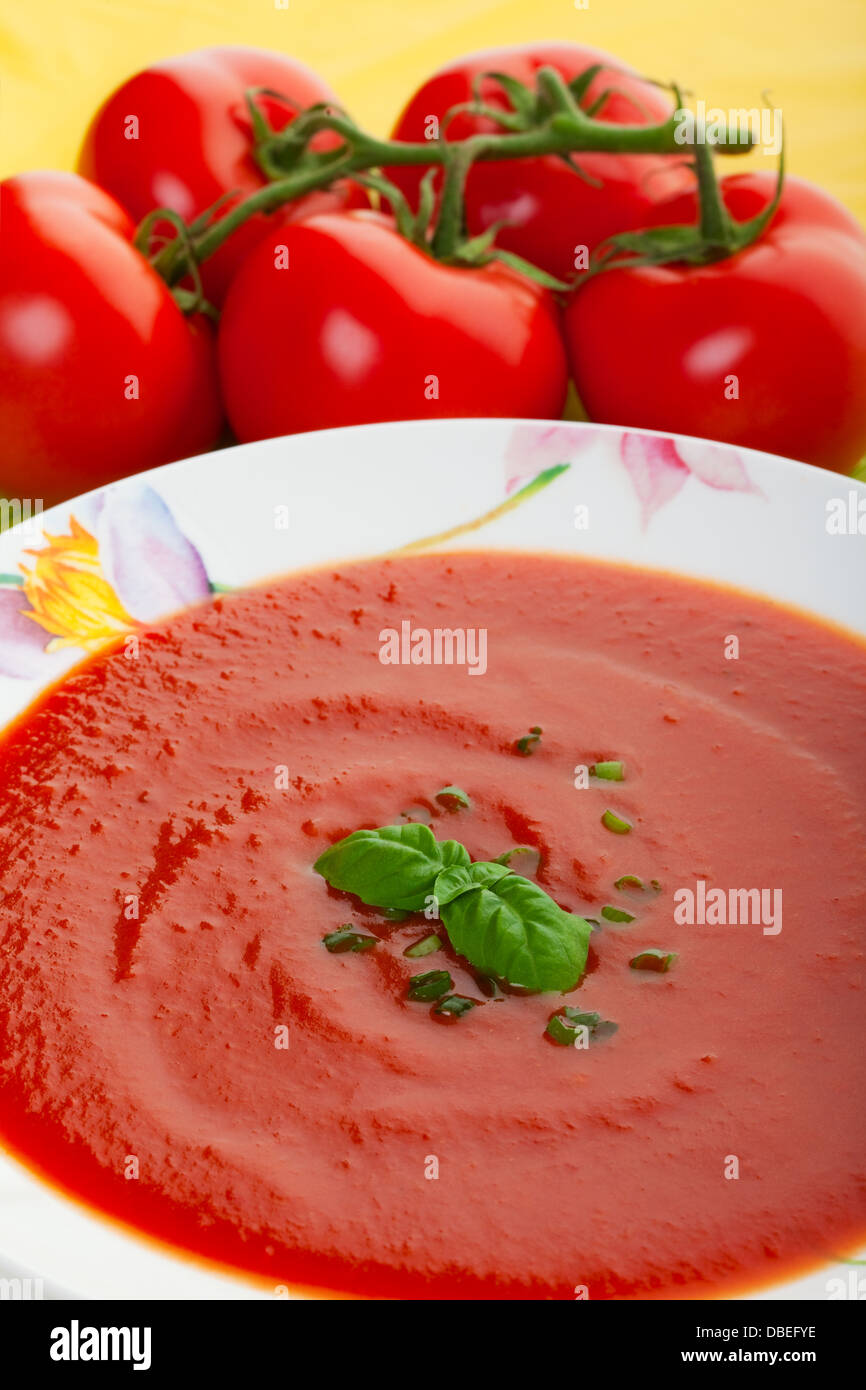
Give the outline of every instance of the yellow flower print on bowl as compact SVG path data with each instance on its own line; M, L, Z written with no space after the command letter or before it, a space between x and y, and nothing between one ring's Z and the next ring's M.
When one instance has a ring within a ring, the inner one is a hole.
M81 655L209 596L213 590L198 550L181 531L165 501L150 486L136 482L116 485L83 499L68 519L65 531L43 532L44 544L22 550L19 573L0 576L0 676L45 680Z
M24 614L52 637L44 648L49 654L71 646L93 652L107 641L133 629L136 624L101 571L98 541L70 515L70 535L55 536L45 533L46 547L25 552L35 560L29 569L22 563L20 567L24 576L23 593L30 607Z

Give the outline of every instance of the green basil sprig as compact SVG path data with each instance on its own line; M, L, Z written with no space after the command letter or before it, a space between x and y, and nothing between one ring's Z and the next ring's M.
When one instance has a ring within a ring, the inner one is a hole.
M418 912L424 908L440 872L454 865L470 865L470 857L465 848L454 840L438 842L429 827L419 822L370 830L356 831L333 845L318 858L313 867L334 888L357 895L365 905Z
M440 897L440 912L453 947L477 968L511 984L534 991L568 991L575 986L585 968L591 927L584 919L561 909L539 885L510 871L504 866L481 863L461 872L471 876L477 870L480 881L476 887L469 887L445 903ZM441 881L449 877L445 873L437 880L436 895ZM493 878L489 871L506 869Z
M466 865L459 864L444 870L436 878L434 892L441 913L443 906L447 905L460 896L475 888L490 886L500 879L512 873L507 865L495 862L480 861Z
M355 832L324 851L313 867L334 888L357 895L365 904L386 909L422 910L433 897L453 946L476 970L531 991L567 991L574 987L584 972L592 927L585 919L561 909L539 885L511 871L507 864L483 861L473 863L464 847L456 841L437 842L428 826L416 823Z

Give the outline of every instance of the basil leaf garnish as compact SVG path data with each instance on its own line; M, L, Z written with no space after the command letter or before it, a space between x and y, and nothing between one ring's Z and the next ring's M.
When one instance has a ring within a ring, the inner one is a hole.
M507 865L494 862L478 862L465 865L459 864L445 870L437 876L434 888L434 894L441 910L442 905L449 903L462 894L474 888L487 886L497 881L511 872Z
M354 894L365 904L382 908L415 911L422 910L439 874L453 865L469 865L470 859L465 847L455 841L437 842L429 827L419 822L370 830L356 831L330 847L315 861L314 868L333 888Z
M497 880L464 892L446 903L439 899L441 916L454 948L477 968L517 986L536 991L567 991L574 987L585 968L591 927L582 917L563 911L538 885L518 875L509 873Z
M592 925L582 917L563 911L539 885L509 869L508 863L483 861L472 863L465 847L455 841L438 842L429 827L419 822L354 832L326 850L313 867L330 885L388 913L421 911L434 900L453 946L478 972L532 991L566 991L574 987L585 967Z

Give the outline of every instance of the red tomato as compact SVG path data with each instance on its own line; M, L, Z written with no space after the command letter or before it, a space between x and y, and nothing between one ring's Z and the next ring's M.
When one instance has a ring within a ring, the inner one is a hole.
M697 267L673 264L606 271L579 288L566 312L566 335L576 388L591 419L706 437L763 450L847 472L866 450L866 236L850 214L824 192L801 180L788 177L776 215L759 241L728 259ZM760 214L774 196L775 174L756 172L728 177L721 184L725 204L736 221ZM684 198L656 210L656 223L695 223L698 212L693 198Z
M584 180L558 156L475 164L467 181L466 212L469 231L475 235L503 218L510 224L498 234L497 243L562 279L574 279L576 246L586 246L590 252L612 233L645 227L654 203L693 186L694 179L680 157L585 153L574 157L592 183ZM553 66L568 82L599 62L605 67L592 82L580 104L587 110L609 86L616 88L596 114L612 124L653 124L668 118L674 105L667 95L606 54L590 47L555 42L489 50L460 58L437 71L412 97L393 130L396 138L415 141L426 139L430 116L441 118L451 106L473 99L473 81L486 71L502 71L533 87L539 67ZM499 128L491 121L461 113L446 129L446 139L458 139ZM390 168L387 173L416 206L423 167ZM509 104L499 84L490 79L482 83L482 98L492 106L508 109Z
M110 196L75 174L39 172L22 175L0 183L3 253L0 263L0 434L5 442L4 488L50 504L112 480L205 449L215 442L221 422L210 324L186 320L163 282L129 241L134 231L128 216Z
M232 427L242 441L319 428L398 419L467 416L561 416L568 372L552 296L501 265L465 269L439 264L398 234L388 220L375 213L353 212L320 216L273 233L255 248L236 277L225 304L218 340L221 382Z
M189 222L227 194L236 194L221 207L218 217L267 182L251 155L253 129L243 93L251 87L265 87L284 96L261 97L258 103L273 129L282 130L300 110L315 103L337 101L327 85L305 65L281 54L243 47L217 47L197 51L153 65L124 83L97 112L87 132L78 165L78 171L112 193L137 222L156 207L167 206ZM261 214L243 224L206 264L202 281L210 300L220 305L232 277L247 251L272 227L275 218L285 221L347 206L367 205L367 198L356 185L343 184L330 191L315 193L270 216ZM340 140L325 132L312 143L316 151L333 147Z

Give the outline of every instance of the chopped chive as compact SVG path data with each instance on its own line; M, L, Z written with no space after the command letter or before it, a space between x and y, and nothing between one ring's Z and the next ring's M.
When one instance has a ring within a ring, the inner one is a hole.
M470 799L465 791L458 787L450 785L442 788L434 794L434 799L444 805L449 809L456 809L459 805L468 809L471 805Z
M508 866L512 857L518 854L527 853L531 853L538 854L540 859L540 853L535 847L521 845L504 852L491 861L491 862Z
M618 1025L610 1021L602 1020L601 1015L594 1011L581 1011L566 1005L561 1011L550 1019L545 1032L559 1045L574 1046L581 1037L577 1030L583 1027L587 1029L590 1040L610 1036L617 1031Z
M591 1032L591 1038L598 1041L611 1036L618 1031L618 1024L609 1020L602 1020Z
M446 970L437 970L411 977L409 982L408 995L409 999L415 1002L428 1002L438 999L454 987L453 979Z
M611 1021L602 1019L596 1011L582 1011L566 1006L562 1011L569 1021L576 1026L585 1026L589 1029L591 1037L598 1038L610 1036L617 1031L618 1025Z
M594 1011L584 1011L578 1010L570 1006L565 1006L562 1011L563 1015L572 1023L578 1025L586 1026L591 1029L598 1027L602 1020L600 1014Z
M327 950L331 953L362 952L375 947L378 943L378 938L357 932L348 924L342 928L325 936L322 940Z
M661 892L661 885L659 880L653 878L650 882L651 888L656 892Z
M622 876L615 881L613 886L618 890L622 890L628 888L644 889L644 884L641 878L635 875L627 874Z
M630 967L637 970L646 970L658 972L667 972L678 958L678 953L666 952L653 948L640 953L630 960Z
M401 922L407 919L411 914L406 910L394 908L382 909L382 915L389 921Z
M601 820L605 827L614 833L619 834L628 834L633 827L631 823L608 808L601 816Z
M604 780L623 781L625 777L625 764L621 761L608 760L596 763L590 766L588 775Z
M606 905L601 908L601 916L610 922L628 923L635 920L635 915L624 910L611 905Z
M432 1012L438 1015L448 1015L456 1017L461 1016L476 1006L477 1001L458 995L449 995L437 1003Z
M410 958L420 958L429 955L442 947L442 939L434 933L423 938L404 950L403 955Z
M516 741L515 746L520 755L527 756L532 753L535 744L539 742L543 731L540 726L532 726L528 735L522 737Z
M573 1046L577 1039L576 1029L567 1025L560 1016L556 1015L547 1024L546 1033L558 1044L564 1046Z

